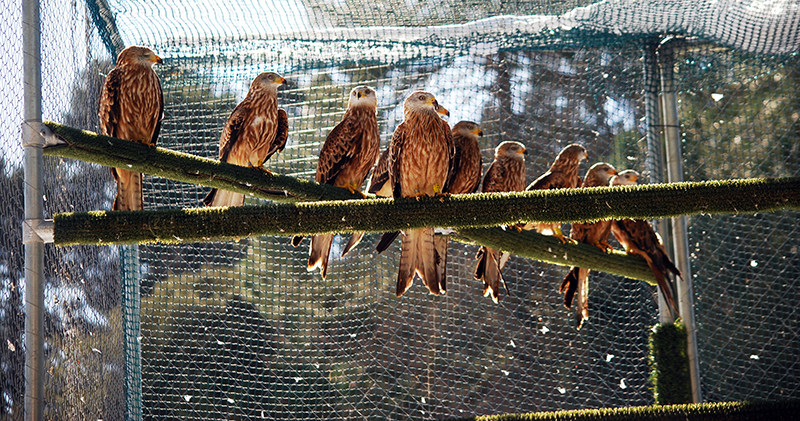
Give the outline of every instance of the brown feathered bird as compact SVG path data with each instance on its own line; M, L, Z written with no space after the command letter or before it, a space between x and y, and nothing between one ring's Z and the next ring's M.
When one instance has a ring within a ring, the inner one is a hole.
M526 170L524 160L526 149L522 143L510 141L503 141L495 150L495 158L484 177L482 193L523 191L526 183ZM505 284L502 274L502 269L510 254L486 247L481 247L476 256L478 262L474 276L475 279L483 281L484 285L483 292L484 296L491 296L493 301L497 304L499 297L499 292L501 284L505 289Z
M669 279L670 272L682 279L681 273L669 258L660 238L648 221L642 220L625 219L612 222L611 231L619 242L625 249L627 253L638 255L645 259L655 276L657 282L673 314L678 314L673 291ZM612 178L610 182L612 186L635 185L638 179L638 172L631 170L621 172Z
M377 163L371 179L368 191L382 197L393 197L393 188L389 180L389 164L391 149L391 144L381 155ZM401 232L390 232L384 234L379 242L376 246L376 250L379 254L386 250ZM449 111L437 102L434 107L437 113L445 116L449 116ZM454 158L450 163L454 165ZM448 124L443 121L439 124ZM350 250L347 246L344 250ZM451 168L450 174L454 173ZM351 242L355 240L351 237Z
M452 136L455 149L454 167L444 191L451 194L464 194L476 192L480 186L482 171L482 157L478 138L484 136L480 126L476 123L468 121L461 121L452 128Z
M564 304L567 308L571 308L574 298L577 297L576 316L577 328L580 329L589 316L588 307L588 281L589 269L584 268L572 267L562 282L558 292L564 293ZM594 245L606 252L612 248L608 243L611 226L611 220L592 223L573 223L570 232L570 238L578 242ZM611 177L618 173L612 165L601 162L593 165L587 172L582 183L581 188L598 187L605 187L609 185Z
M394 198L432 196L444 194L443 190L452 166L452 160L455 154L451 131L449 125L439 117L440 108L433 94L416 90L404 101L404 121L395 129L390 147L389 164L389 180ZM396 293L398 297L405 293L412 285L414 276L418 274L431 293L437 295L445 292L445 282L439 270L441 262L447 260L434 247L434 228L409 229L402 236L401 252Z
M162 63L162 59L149 48L140 46L131 46L123 50L118 56L116 65L108 75L102 88L99 104L99 116L101 133L108 136L155 146L159 135L164 106L163 95L159 79L152 67L156 63ZM112 210L143 210L142 173L112 167L112 173L117 183L117 193Z
M288 135L288 117L286 111L277 107L277 89L287 81L276 72L264 72L254 79L244 100L237 105L223 128L220 140L220 161L241 166L254 167L269 173L262 165L274 154L284 149ZM244 194L223 190L214 189L202 200L206 206L242 206L244 202Z
M555 159L549 170L529 185L526 189L527 191L572 188L580 186L581 180L578 174L581 160L588 160L588 154L583 146L576 144L570 144L561 150ZM560 223L534 223L530 224L526 224L525 229L529 230L535 228L537 232L547 235L553 235L563 242L566 241L561 230Z
M372 175L367 187L368 192L381 197L392 197L391 185L388 182L389 157L390 147L387 147L380 155L378 160L372 172ZM342 251L342 258L359 244L364 234L360 232L357 232L352 234ZM400 232L395 232L391 240L393 241ZM382 252L383 250L378 251Z
M366 176L372 167L378 156L380 141L377 118L377 99L375 90L367 86L357 86L351 90L347 111L341 120L328 135L320 153L315 179L318 183L331 185L347 189L352 192L359 192ZM333 238L333 234L312 235L307 270L310 271L319 268L323 279L327 276L328 259Z

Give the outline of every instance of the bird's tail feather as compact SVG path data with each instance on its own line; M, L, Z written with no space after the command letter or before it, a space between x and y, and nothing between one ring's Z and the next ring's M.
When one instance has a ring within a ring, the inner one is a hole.
M577 329L580 329L585 321L589 319L588 300L588 287L589 289L588 281L589 269L585 268L579 268L577 276L578 276L577 289L575 292L575 300L576 323Z
M497 304L499 299L499 292L501 285L505 288L505 284L500 267L501 252L487 247L482 247L477 256L479 260L474 277L478 280L482 280L484 283L483 295L487 296L491 295L492 300Z
M325 279L327 275L328 261L330 250L334 234L321 234L312 236L311 241L307 271L312 271L319 268L323 279Z
M436 264L440 285L441 293L446 293L446 276L447 254L449 240L448 236L434 235L434 243L436 254Z
M112 210L143 210L142 173L116 168L112 168L112 173L117 181L117 193Z
M359 244L365 233L353 233L342 251L341 256L343 257Z
M401 232L397 231L395 232L387 232L382 235L381 239L376 247L376 251L380 254L388 248Z
M431 294L438 295L444 292L441 287L438 264L441 264L442 259L436 251L433 228L411 229L402 236L401 253L396 292L397 296L401 296L411 287L415 273L421 277L423 282L428 288Z
M213 189L202 202L207 206L212 207L221 207L242 206L244 203L244 194L232 192L225 190Z
M659 267L648 255L645 259L652 271L656 279L658 285L664 295L670 310L674 316L678 314L677 306L674 300L674 292L669 281L665 276L666 271L666 267Z
M564 306L569 309L571 308L575 293L578 287L579 277L579 272L580 268L576 267L572 267L568 273L563 280L559 288L559 292L564 294Z

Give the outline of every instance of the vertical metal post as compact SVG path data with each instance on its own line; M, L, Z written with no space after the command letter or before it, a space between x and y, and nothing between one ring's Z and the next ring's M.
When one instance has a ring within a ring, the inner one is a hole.
M659 40L657 36L643 45L644 82L645 88L644 97L646 128L647 159L645 163L645 169L649 183L664 183L664 170L665 165L662 144L659 105L660 79L657 53ZM662 292L658 296L659 324L672 324L675 319L670 310ZM657 220L652 223L663 240L667 242L669 238L667 220Z
M122 304L123 316L125 372L124 388L126 404L125 421L141 421L142 417L141 358L141 327L140 316L141 308L140 285L141 275L138 244L129 246L120 246L120 253L122 270L123 298Z
M22 139L24 151L24 219L23 231L25 259L25 347L26 351L25 376L25 420L34 421L43 420L44 396L44 292L44 242L38 235L32 234L32 227L38 226L44 217L43 204L43 158L42 149L45 143L44 138L40 135L42 118L40 12L38 0L24 0L22 5L23 43L23 81L24 85Z
M697 348L696 331L694 316L692 278L689 257L688 232L686 218L682 216L672 219L672 239L676 261L676 265L682 273L684 280L676 282L677 286L678 304L681 318L686 328L687 336L687 354L689 362L693 402L697 403L702 401L700 386L699 364ZM678 119L677 88L675 81L674 68L675 60L674 49L678 47L673 39L666 39L661 45L658 51L662 96L662 113L666 151L667 169L668 182L683 182L682 156L680 128Z

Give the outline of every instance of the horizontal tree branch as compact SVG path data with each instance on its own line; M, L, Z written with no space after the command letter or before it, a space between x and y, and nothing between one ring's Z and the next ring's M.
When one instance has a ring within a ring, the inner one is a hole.
M236 191L267 199L289 202L230 208L201 208L152 211L66 213L54 215L54 240L57 245L204 241L262 235L288 236L330 232L385 232L429 226L456 228L463 239L531 258L556 264L581 266L652 282L652 274L641 258L620 253L605 254L595 247L581 244L562 244L553 238L533 233L484 228L524 221L571 222L629 218L644 219L671 217L684 215L753 213L800 208L800 178L735 180L507 193L476 194L414 199L363 199L347 190L282 176L271 176L253 168L245 168L159 148L152 148L52 123L46 124L70 145L45 148L45 153L134 170L180 181ZM326 201L300 202L321 198L330 199Z
M49 146L43 149L45 155L76 159L108 166L132 170L168 179L238 192L264 199L282 202L293 202L303 200L343 200L360 198L363 196L339 188L310 181L279 175L271 175L261 170L229 164L210 159L157 147L151 147L138 143L114 138L52 122L45 122L45 124L62 143L57 146Z

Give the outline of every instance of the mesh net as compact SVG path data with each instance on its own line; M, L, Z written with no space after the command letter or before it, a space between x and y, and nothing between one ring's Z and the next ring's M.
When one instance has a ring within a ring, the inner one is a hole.
M493 147L503 140L521 140L528 148L528 181L543 173L563 146L574 141L587 146L591 159L638 170L652 181L661 181L660 149L649 147L642 45L655 34L680 33L697 36L677 51L676 71L686 180L800 175L798 9L795 3L683 2L438 2L280 1L267 8L257 2L73 2L49 0L42 4L44 118L96 131L99 89L117 51L128 44L146 44L166 60L158 68L167 102L159 146L216 158L221 127L258 72L279 70L291 83L279 92L279 102L290 116L288 147L266 164L277 173L312 179L322 140L343 114L349 89L361 83L377 87L382 148L402 119L401 101L414 89L430 90L451 113L450 124L466 119L481 122L484 164L490 162ZM480 296L481 285L472 279L475 248L450 241L447 296L431 297L418 282L401 300L393 294L399 254L397 244L382 256L371 251L378 237L369 234L355 254L337 258L346 238L335 239L327 281L305 271L307 242L295 250L284 237L245 238L240 241L110 247L46 247L46 417L52 419L408 418L440 418L497 413L652 404L647 361L649 328L658 321L653 289L642 283L601 273L591 274L590 321L577 333L556 289L567 269L513 256L503 273L511 293L497 305ZM745 216L699 216L688 219L703 392L706 400L775 399L798 394L797 282L799 278L797 211ZM0 388L0 416L21 420L24 395L22 216L21 57L9 56L1 73L4 120L0 180L3 235L0 239ZM45 213L110 209L116 187L108 168L72 160L45 158ZM208 189L145 175L145 201L150 209L198 206ZM21 45L20 25L9 25L0 35L8 45ZM9 3L4 20L19 22L18 5Z

